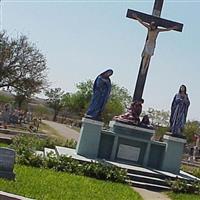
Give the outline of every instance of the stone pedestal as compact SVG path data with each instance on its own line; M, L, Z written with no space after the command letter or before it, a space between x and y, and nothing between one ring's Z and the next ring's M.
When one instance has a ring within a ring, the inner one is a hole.
M107 132L107 137L109 140L108 135L110 135L110 140L112 139L113 141L111 146L110 144L111 151L104 147L105 146L107 145L105 140L102 140L101 141L100 149L106 149L108 153L110 151L110 155L109 159L113 161L121 162L129 164L134 164L143 166L147 166L148 162L151 144L151 138L154 134L154 130L147 129L131 125L129 125L119 122L115 121L111 121L109 125L111 130ZM104 131L102 135L102 139L106 136L106 132ZM102 151L101 151L99 156L104 157L101 155L103 155ZM103 154L106 155L106 153ZM108 158L108 156L105 157Z
M167 144L165 151L162 167L162 170L165 171L171 172L177 174L179 174L181 163L182 155L184 147L184 145L186 142L186 140L181 138L175 137L168 135L164 135L163 141Z
M80 133L80 135L76 150L77 154L90 158L97 158L99 149L99 146L103 122L92 120L87 118L83 118L82 121L82 125Z

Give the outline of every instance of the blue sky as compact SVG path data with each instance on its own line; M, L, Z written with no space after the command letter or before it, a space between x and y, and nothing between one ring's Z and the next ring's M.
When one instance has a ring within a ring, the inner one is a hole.
M76 90L76 83L89 79L93 79L100 73L109 67L115 71L112 77L112 81L128 89L132 95L134 90L141 58L141 54L146 36L147 30L134 20L126 18L127 9L132 9L151 14L154 1L133 1L64 1L10 0L2 0L1 5L1 28L7 30L8 34L15 37L21 33L27 35L32 42L36 43L37 46L46 57L49 70L49 79L53 87L61 87L64 91L73 92ZM165 0L162 13L162 18L184 23L183 33L173 31L161 33L158 38L155 53L151 60L143 97L145 101L144 108L152 107L158 109L170 110L171 102L173 97L178 90L181 84L186 84L191 104L187 118L200 120L199 92L200 66L199 62L200 42L200 28L199 24L200 12L200 1Z

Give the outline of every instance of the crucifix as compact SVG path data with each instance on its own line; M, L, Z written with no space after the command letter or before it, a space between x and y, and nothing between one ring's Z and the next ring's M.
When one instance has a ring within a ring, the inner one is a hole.
M144 48L142 54L142 58L140 66L136 84L133 99L133 101L140 100L142 99L143 92L149 66L151 58L154 54L155 44L156 46L156 40L159 33L164 31L175 30L181 32L183 28L183 24L160 18L162 8L164 0L155 0L152 15L150 15L140 12L133 10L128 9L127 13L127 17L133 19L137 20L144 26L148 29L147 37L146 40Z

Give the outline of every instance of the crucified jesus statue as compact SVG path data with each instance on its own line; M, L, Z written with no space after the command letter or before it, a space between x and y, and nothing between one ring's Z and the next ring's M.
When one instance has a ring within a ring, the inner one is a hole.
M149 24L145 22L144 22L135 14L134 16L136 20L148 29L148 34L144 50L143 51L142 55L149 54L147 55L152 56L154 55L154 51L156 43L156 39L158 35L159 32L162 32L169 31L177 29L177 26L174 26L170 28L158 28L155 22L153 21Z
M143 50L141 57L146 60L143 60L142 74L143 73L145 73L147 67L149 66L148 63L150 61L150 57L154 55L154 52L156 44L156 40L159 32L163 32L177 29L177 26L175 26L168 28L158 28L158 27L154 21L153 21L149 24L145 22L143 22L135 13L133 17L141 24L148 29L148 33L144 49Z

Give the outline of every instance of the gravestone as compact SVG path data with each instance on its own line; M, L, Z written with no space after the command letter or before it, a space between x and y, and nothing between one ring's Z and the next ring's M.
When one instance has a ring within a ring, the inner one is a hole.
M1 149L0 147L0 178L13 179L15 179L15 173L14 175L13 171L15 160L15 151L11 149L2 147Z

